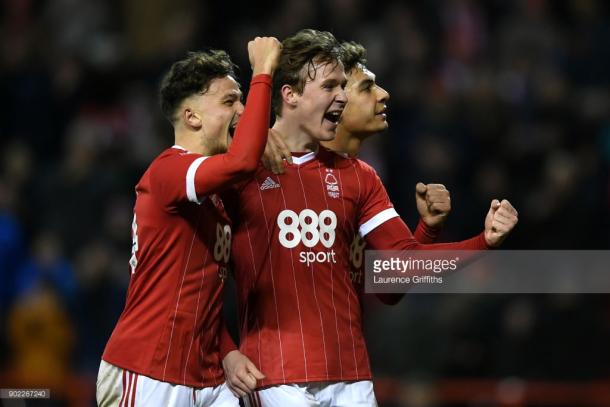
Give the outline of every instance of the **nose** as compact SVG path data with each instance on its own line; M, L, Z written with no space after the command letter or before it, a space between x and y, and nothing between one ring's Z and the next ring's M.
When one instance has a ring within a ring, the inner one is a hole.
M244 110L244 106L242 102L241 101L237 101L235 107L236 105L236 114L240 117Z
M341 103L344 104L347 102L347 98L345 90L343 88L339 88L339 90L335 98L336 101Z
M384 88L380 87L378 87L378 99L380 103L385 103L390 99L390 95Z

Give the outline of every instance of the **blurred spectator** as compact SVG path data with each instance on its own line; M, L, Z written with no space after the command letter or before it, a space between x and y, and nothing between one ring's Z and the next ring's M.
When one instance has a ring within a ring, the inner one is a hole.
M22 265L17 271L15 279L14 294L17 298L28 295L29 293L47 285L53 288L66 305L72 308L77 306L76 301L77 285L72 267L68 261L63 257L61 244L57 236L53 232L43 231L34 239L32 256L27 258Z
M70 363L71 353L75 338L71 322L53 289L43 285L29 292L17 300L9 312L8 319L9 330L8 335L11 352L11 359L8 371L12 382L28 388L44 388L48 387L56 391L62 389L71 371Z

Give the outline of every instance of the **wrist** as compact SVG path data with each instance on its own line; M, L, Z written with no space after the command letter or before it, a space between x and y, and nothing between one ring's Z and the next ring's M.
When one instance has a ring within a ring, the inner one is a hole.
M441 230L442 228L442 221L440 222L433 222L429 223L429 222L422 218L421 222L426 229L430 231L437 232Z
M241 352L237 349L236 349L228 351L225 355L224 358L225 359L231 355L233 355L237 353L239 353Z
M480 234L479 239L484 245L486 249L490 250L495 249L498 245L493 243L489 240L485 231L484 231Z
M425 232L432 234L438 234L442 228L442 222L437 222L435 225L434 221L431 225L424 217L421 217L418 226L422 228Z
M253 76L264 74L271 76L273 76L274 71L275 70L268 66L263 66L259 68L260 67L257 66L253 67Z
M262 83L264 83L270 86L272 86L272 81L273 81L272 77L268 74L261 73L259 74L255 74L253 73L251 80L251 86L255 84Z

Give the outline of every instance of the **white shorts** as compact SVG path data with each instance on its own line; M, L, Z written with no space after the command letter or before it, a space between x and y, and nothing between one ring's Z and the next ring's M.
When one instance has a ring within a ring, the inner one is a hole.
M354 382L314 382L298 384L279 385L260 390L242 398L246 407L283 407L287 406L304 407L377 407L377 402L374 394L372 381L358 381Z
M142 406L151 407L212 407L239 407L239 401L228 388L225 383L218 386L199 389L187 386L177 385L160 381L125 370L110 364L102 360L100 366L97 379L96 399L99 407L138 407Z

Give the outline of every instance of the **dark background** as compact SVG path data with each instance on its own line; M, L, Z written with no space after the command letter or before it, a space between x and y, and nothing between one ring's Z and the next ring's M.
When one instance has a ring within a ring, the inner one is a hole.
M610 22L607 2L602 0L440 1L413 2L348 0L309 1L81 0L3 0L0 28L0 387L51 387L54 399L45 405L91 405L101 352L124 304L131 244L130 231L135 184L154 156L173 142L172 130L159 113L156 92L161 74L188 50L226 48L241 68L239 76L244 87L249 82L246 42L257 35L287 36L302 28L330 29L339 39L361 41L368 49L369 67L391 95L388 132L368 140L361 156L379 171L399 212L413 229L417 222L413 188L418 181L444 183L452 194L453 209L441 239L445 241L463 239L481 231L491 198L508 198L520 212L519 225L504 247L511 249L609 249L610 151ZM366 300L367 332L381 406L610 405L610 300L604 295L409 295L395 308ZM226 314L235 318L231 301Z

